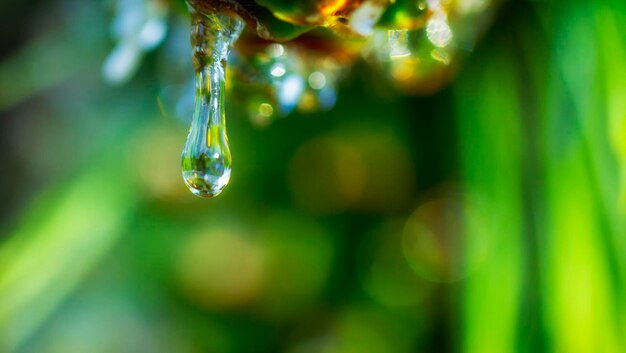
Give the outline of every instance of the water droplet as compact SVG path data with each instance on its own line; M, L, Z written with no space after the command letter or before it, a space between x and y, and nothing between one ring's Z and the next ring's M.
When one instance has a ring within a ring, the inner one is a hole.
M196 77L196 87L193 117L187 140L182 155L182 173L184 181L194 195L202 197L214 197L221 193L229 181L231 170L231 155L226 132L224 104L225 66L230 48L236 40L244 27L243 21L235 15L218 13L204 14L191 10L192 25L191 40L193 51L193 61Z
M445 14L442 13L432 17L427 23L426 28L427 37L431 42L435 46L441 48L448 46L452 40L453 36L452 30L448 24Z
M393 59L398 58L406 57L411 55L411 52L409 48L409 34L408 30L405 29L401 30L388 30L388 40L390 48L389 57Z

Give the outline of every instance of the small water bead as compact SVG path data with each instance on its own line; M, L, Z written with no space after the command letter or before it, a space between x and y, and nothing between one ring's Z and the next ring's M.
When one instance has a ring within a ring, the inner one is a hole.
M224 107L225 65L231 47L239 36L244 26L243 21L235 15L219 13L204 14L191 10L192 23L191 42L193 49L193 62L196 75L196 87L193 117L188 137L182 155L182 175L186 184L194 195L208 198L216 196L221 193L228 183L230 179L232 160L226 132Z
M426 31L427 37L434 46L441 48L448 46L451 42L453 38L453 34L451 29L447 21L445 14L438 14L429 19L426 26Z

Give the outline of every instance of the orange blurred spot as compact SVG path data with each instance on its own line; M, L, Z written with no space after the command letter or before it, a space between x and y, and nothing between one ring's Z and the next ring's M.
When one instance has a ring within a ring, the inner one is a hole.
M320 8L320 12L325 16L329 16L329 15L333 14L342 8L347 4L347 0L334 0L321 6Z

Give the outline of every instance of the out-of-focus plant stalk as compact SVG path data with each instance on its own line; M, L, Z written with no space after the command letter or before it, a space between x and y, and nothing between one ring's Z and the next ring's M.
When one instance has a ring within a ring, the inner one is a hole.
M487 58L487 63L481 63L483 70L470 70L462 77L455 87L467 215L465 229L466 235L465 254L467 266L474 270L465 281L462 302L462 352L515 352L518 325L520 296L523 271L522 240L521 165L520 108L513 62L505 49Z

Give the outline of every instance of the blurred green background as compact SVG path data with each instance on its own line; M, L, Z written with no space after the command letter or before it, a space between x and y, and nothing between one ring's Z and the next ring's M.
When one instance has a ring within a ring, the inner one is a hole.
M339 86L337 105L329 113L293 114L260 129L250 122L236 92L229 92L226 108L233 161L231 185L215 200L197 199L186 190L180 176L180 154L189 124L169 114L168 90L180 70L191 70L187 19L182 13L167 15L167 32L161 45L135 54L137 72L122 85L105 84L101 67L114 46L112 1L1 1L0 8L0 352L286 352L291 353L516 352L626 352L626 3L622 0L582 1L503 1L493 22L472 53L466 53L456 78L443 89L427 97L409 97L385 87L363 60L356 63Z

